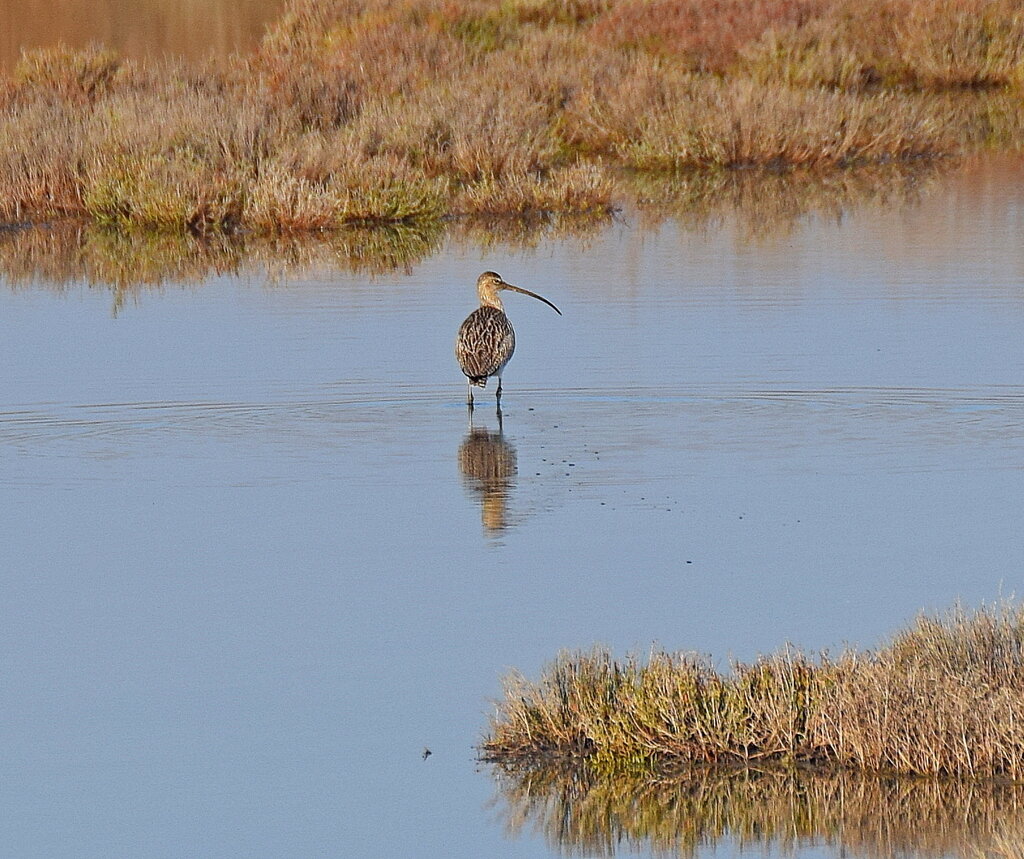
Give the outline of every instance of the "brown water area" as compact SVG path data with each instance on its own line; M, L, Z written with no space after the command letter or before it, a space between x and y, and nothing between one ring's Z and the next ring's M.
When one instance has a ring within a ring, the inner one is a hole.
M83 47L92 43L100 43L127 57L137 59L170 55L195 60L211 55L222 56L254 47L262 36L264 27L280 13L284 0L182 0L173 4L157 0L14 0L0 5L0 69L12 69L23 50L50 46L63 43L73 47Z

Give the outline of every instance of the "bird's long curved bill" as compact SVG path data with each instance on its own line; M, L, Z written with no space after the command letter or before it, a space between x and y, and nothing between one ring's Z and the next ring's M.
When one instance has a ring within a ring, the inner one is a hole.
M502 288L530 296L546 304L556 311L560 315L562 315L560 310L551 302L539 295L526 289L502 282Z

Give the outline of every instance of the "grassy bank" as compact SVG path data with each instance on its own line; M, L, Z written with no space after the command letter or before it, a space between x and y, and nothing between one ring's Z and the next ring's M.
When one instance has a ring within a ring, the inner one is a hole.
M0 86L0 220L9 222L81 215L102 223L195 232L240 228L261 232L333 229L350 225L433 221L452 216L510 216L605 212L625 193L620 172L717 171L735 168L847 168L1020 146L1024 75L1024 0L554 0L427 0L295 0L253 54L207 65L127 63L101 48L79 52L55 49L27 54Z
M67 219L42 227L0 228L0 276L14 290L29 285L65 290L70 282L109 287L124 295L177 282L200 282L213 275L269 274L273 281L333 270L352 271L371 276L406 269L437 253L443 246L477 250L498 244L505 249L528 249L550 240L577 242L583 247L609 225L607 215L560 215L510 219L468 217L441 222L431 221L349 228L326 232L312 231L262 232L209 230L201 233L120 229L88 220ZM622 180L639 204L636 214L642 225L654 228L670 217L700 228L735 218L742 233L764 238L786 234L808 216L835 218L841 213L870 212L873 206L913 206L926 196L945 172L918 164L911 168L891 165L881 168L808 175L743 171L690 174L670 178L635 175Z
M1021 784L872 776L839 771L829 773L784 769L733 769L698 767L662 778L636 773L607 776L585 767L496 767L497 807L511 833L542 833L550 845L564 855L610 856L617 852L687 857L702 855L721 841L743 844L754 855L759 847L787 854L812 840L847 856L882 857L907 856L976 859L1020 859L1024 854L1024 788Z
M880 650L812 658L790 648L722 673L703 658L655 652L644 664L636 660L616 661L606 652L562 655L535 684L513 675L481 752L488 758L501 761L586 758L604 767L654 769L690 764L747 764L768 761L834 766L871 772L1024 779L1024 608L1006 605L968 613L958 610L941 617L923 617Z

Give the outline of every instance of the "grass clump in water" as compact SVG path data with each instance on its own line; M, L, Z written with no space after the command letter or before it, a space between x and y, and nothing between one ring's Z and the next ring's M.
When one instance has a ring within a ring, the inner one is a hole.
M505 697L481 750L485 756L497 760L588 757L602 766L654 768L695 764L746 764L769 761L837 766L875 772L1022 779L1024 767L1024 608L1004 605L970 613L957 609L941 617L925 617L875 652L846 651L836 660L824 655L812 658L789 648L750 664L735 664L727 674L717 671L707 659L654 651L645 664L633 658L620 662L605 651L561 655L535 685L516 674L507 680Z

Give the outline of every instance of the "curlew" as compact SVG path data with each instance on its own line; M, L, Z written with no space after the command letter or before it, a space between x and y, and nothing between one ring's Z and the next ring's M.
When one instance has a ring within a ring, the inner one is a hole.
M527 295L546 303L561 316L561 311L552 303L543 297L523 288L506 283L500 275L492 271L485 271L477 278L477 290L480 306L465 319L459 330L456 342L455 353L461 368L468 380L468 393L467 406L473 407L473 386L485 387L488 377L497 376L498 382L496 395L499 411L502 390L501 375L504 368L513 355L515 347L515 333L497 293L502 290L509 290Z

